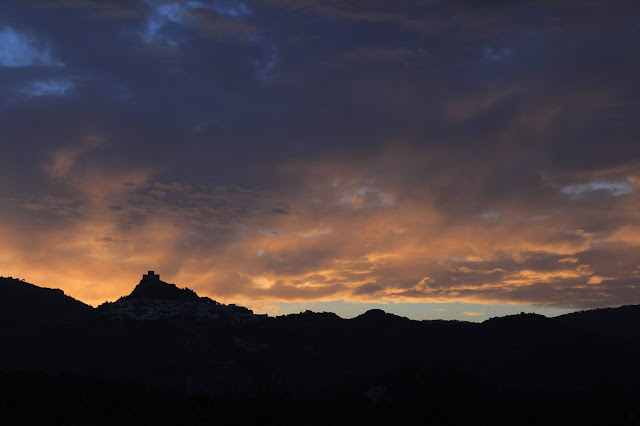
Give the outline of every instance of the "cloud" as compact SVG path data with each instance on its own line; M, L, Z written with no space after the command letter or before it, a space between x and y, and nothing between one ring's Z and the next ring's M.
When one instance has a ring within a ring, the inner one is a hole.
M97 242L101 242L108 246L108 245L117 244L126 244L129 242L126 240L118 240L111 237L103 237L99 238L95 238Z
M50 176L55 179L60 179L66 177L76 162L79 156L89 151L97 148L101 146L103 142L101 138L93 136L84 139L82 144L74 147L67 147L59 149L53 153L51 160L44 168Z
M634 225L627 224L617 229L612 233L610 238L612 242L616 242L628 244L636 246L640 246L640 227L634 224Z
M268 306L287 301L301 305L316 300L415 303L467 301L482 304L536 304L579 308L639 302L639 190L638 64L633 55L638 33L627 17L634 15L630 3L591 2L581 9L564 2L526 2L478 7L468 2L267 0L258 2L185 1L109 2L61 0L53 7L8 8L9 28L35 28L47 37L47 43L25 32L8 45L12 63L40 65L6 72L0 95L65 96L65 102L15 102L3 110L2 135L7 142L0 162L5 178L0 183L0 236L6 273L60 288L83 300L99 302L126 294L144 270L159 269L165 278L220 300ZM71 77L42 65L56 63L49 46L75 68ZM86 134L101 135L99 144L80 139ZM486 307L463 309L491 313Z
M74 88L74 84L70 79L53 78L45 80L32 82L21 89L21 92L29 97L50 96L61 96L66 94Z
M495 62L499 62L504 60L510 57L512 53L511 48L507 47L499 48L488 47L483 50L483 56L486 60Z
M276 44L267 42L254 37L250 37L249 40L253 42L258 41L263 46L262 51L262 58L254 61L254 66L260 78L265 79L273 72L278 62L278 48Z
M151 9L142 38L145 43L159 43L177 47L180 43L177 37L168 32L168 28L172 25L189 27L201 25L206 19L202 12L212 12L219 17L233 19L240 19L252 14L252 10L245 4L238 2L216 1L179 1L145 0Z
M40 3L33 2L34 6L45 7L51 9L65 8L74 10L89 10L94 18L103 19L134 19L140 17L136 8L132 6L131 2L100 0L48 0Z
M64 258L100 271L119 264L118 273L109 278L101 293L89 292L79 284L68 292L83 299L114 298L128 290L126 276L157 266L167 277L220 300L266 304L276 301L345 300L367 302L384 300L397 302L538 303L561 306L590 306L594 303L614 303L634 291L630 280L636 269L611 271L607 261L620 255L607 242L597 243L588 231L576 230L554 215L533 222L522 217L521 205L499 207L503 214L499 221L487 221L475 213L452 215L436 203L438 190L411 197L402 194L400 184L365 174L378 175L387 156L381 153L378 161L355 167L350 163L334 163L330 172L325 161L304 164L296 182L285 193L228 186L209 188L184 182L154 182L144 170L97 170L76 165L97 146L87 143L55 153L46 171L74 188L76 201L66 204L53 199L22 203L22 220L58 205L69 210L64 216L73 220L32 237L51 253L51 268ZM394 204L374 202L361 209L342 201L344 192L364 185L390 195ZM5 255L24 260L14 263L17 269L39 253L21 252L18 245ZM90 279L91 273L82 267L75 272L80 283ZM575 214L590 215L590 210L576 207ZM272 214L277 208L296 214ZM415 171L405 166L403 171L410 177ZM412 191L418 191L422 184L414 181ZM552 203L543 209L556 209Z
M349 1L334 3L318 0L269 0L266 2L282 7L286 7L296 11L315 14L324 17L335 19L371 22L399 21L408 16L403 11L417 8L421 10L419 2L404 2L406 6L416 6L405 9L380 1L371 1L365 2L353 1Z
M593 191L605 191L610 193L615 196L625 195L634 191L634 185L630 182L625 180L623 181L615 181L611 182L598 180L584 184L572 185L568 185L562 188L563 193L573 196L581 196Z
M64 66L64 64L52 57L50 48L25 33L21 33L8 26L6 26L0 30L0 66L9 67L24 67L43 66L47 67L52 66Z
M253 9L243 2L218 0L196 1L146 0L148 14L143 31L139 33L143 43L153 48L164 46L169 53L184 55L196 46L208 45L214 51L222 46L230 44L231 52L222 53L228 60L240 55L239 65L246 69L251 69L259 81L267 80L273 75L279 60L279 46L272 38L268 37L255 18ZM190 125L197 131L202 130L204 124L200 122L195 125ZM198 61L207 60L199 57ZM218 64L218 57L213 60Z

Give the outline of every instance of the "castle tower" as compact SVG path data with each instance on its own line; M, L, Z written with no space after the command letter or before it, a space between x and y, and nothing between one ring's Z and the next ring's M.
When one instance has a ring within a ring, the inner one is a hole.
M143 280L155 280L159 281L159 274L155 274L153 270L148 271L148 274L143 274Z

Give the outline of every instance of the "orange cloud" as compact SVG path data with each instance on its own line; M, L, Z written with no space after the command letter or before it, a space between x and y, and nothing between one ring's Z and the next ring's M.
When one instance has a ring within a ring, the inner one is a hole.
M102 145L103 141L98 137L92 136L84 139L82 144L74 147L68 147L59 149L53 153L50 163L44 166L45 171L54 179L60 179L66 177L80 156L85 153Z
M22 277L34 283L62 288L74 297L96 304L128 293L142 271L155 268L166 279L222 301L267 306L279 301L337 300L356 301L514 303L562 303L562 294L573 294L572 300L594 300L596 288L621 283L597 258L586 260L590 253L606 244L633 241L634 229L626 225L613 231L608 240L544 210L532 212L517 204L504 203L492 207L501 214L489 220L482 213L486 205L468 213L451 210L438 185L449 185L448 178L436 176L431 191L376 177L393 166L386 152L378 161L358 167L337 163L330 167L324 162L284 167L278 173L299 178L281 192L225 186L209 188L178 182L153 182L153 172L143 168L123 170L77 167L82 151L62 155L50 174L63 180L70 195L16 201L14 212L0 224L0 235L6 243L0 254L4 274ZM408 174L424 167L424 162L408 154ZM395 154L407 156L402 146Z

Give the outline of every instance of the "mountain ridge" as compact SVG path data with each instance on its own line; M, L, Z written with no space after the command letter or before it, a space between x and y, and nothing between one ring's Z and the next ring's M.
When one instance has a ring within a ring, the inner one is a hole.
M254 314L252 310L235 304L225 305L206 296L200 296L193 290L187 287L179 287L175 284L148 277L155 272L149 270L129 294L122 296L113 302L105 301L95 308L66 294L61 289L38 286L19 278L0 276L0 304L3 312L9 311L11 307L22 306L20 298L33 297L39 306L45 301L50 301L59 311L61 305L74 306L76 310L88 310L107 311L112 307L124 302L138 302L161 301L200 303L239 310L261 317L268 317L264 314ZM608 326L598 323L598 317L604 316L612 320L637 322L640 329L640 304L632 305L598 308L573 312L551 317L535 313L523 313L488 318L480 323L487 324L496 324L502 322L512 321L523 324L535 321L555 320L577 328L585 328L578 324L582 318L601 331L615 332L613 326ZM448 322L475 323L470 321L433 319L427 320L415 320L388 312L378 308L372 308L352 318L357 321L379 321ZM314 314L315 316L324 315L346 320L333 312L316 312L307 310L298 314L289 314L289 316Z
M634 306L604 311L609 322L605 327L597 318L582 322L583 313L550 318L535 314L523 314L490 319L481 323L461 321L417 321L373 309L349 320L332 313L305 312L273 317L258 315L240 306L223 304L160 280L143 278L130 294L94 308L72 299L59 290L42 288L14 279L0 279L0 306L17 308L0 315L0 336L5 344L0 347L0 371L41 371L53 374L71 374L143 384L160 389L200 391L210 394L255 393L266 386L281 392L308 392L344 386L353 382L374 383L402 368L443 369L476 376L502 387L513 387L524 391L590 389L611 385L623 389L640 385L640 343L628 327L625 333L612 332L622 329L621 318L634 325L640 310ZM48 301L56 309L46 308Z

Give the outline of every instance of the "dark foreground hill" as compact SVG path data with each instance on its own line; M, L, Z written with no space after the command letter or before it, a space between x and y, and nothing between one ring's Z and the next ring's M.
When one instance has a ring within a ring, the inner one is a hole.
M20 318L40 318L47 319L63 317L68 318L84 314L92 310L92 307L65 295L63 291L59 289L43 288L30 284L18 279L0 277L0 317L4 320L8 320Z
M455 321L415 321L374 310L353 319L342 319L334 314L309 312L272 318L254 314L246 308L222 304L167 283L150 273L144 277L131 294L95 309L74 300L57 290L45 289L13 279L0 278L0 372L0 384L8 394L54 395L64 401L73 399L85 417L64 417L73 414L59 406L47 408L65 418L64 424L98 424L94 405L110 401L124 412L125 423L150 424L148 412L120 396L135 393L142 408L151 403L158 410L173 410L174 404L162 402L164 397L204 414L199 418L189 417L190 424L212 424L210 416L219 410L230 420L234 412L248 422L257 420L261 409L267 424L337 424L355 414L373 423L400 417L400 412L432 420L426 424L542 424L606 424L638 424L640 411L640 344L637 327L640 311L637 306L583 312L555 318L524 314L492 319L479 324ZM289 410L291 423L276 419L279 410ZM21 406L0 402L0 412ZM304 422L308 410L317 412ZM470 422L474 414L483 422ZM52 404L55 398L40 403Z

